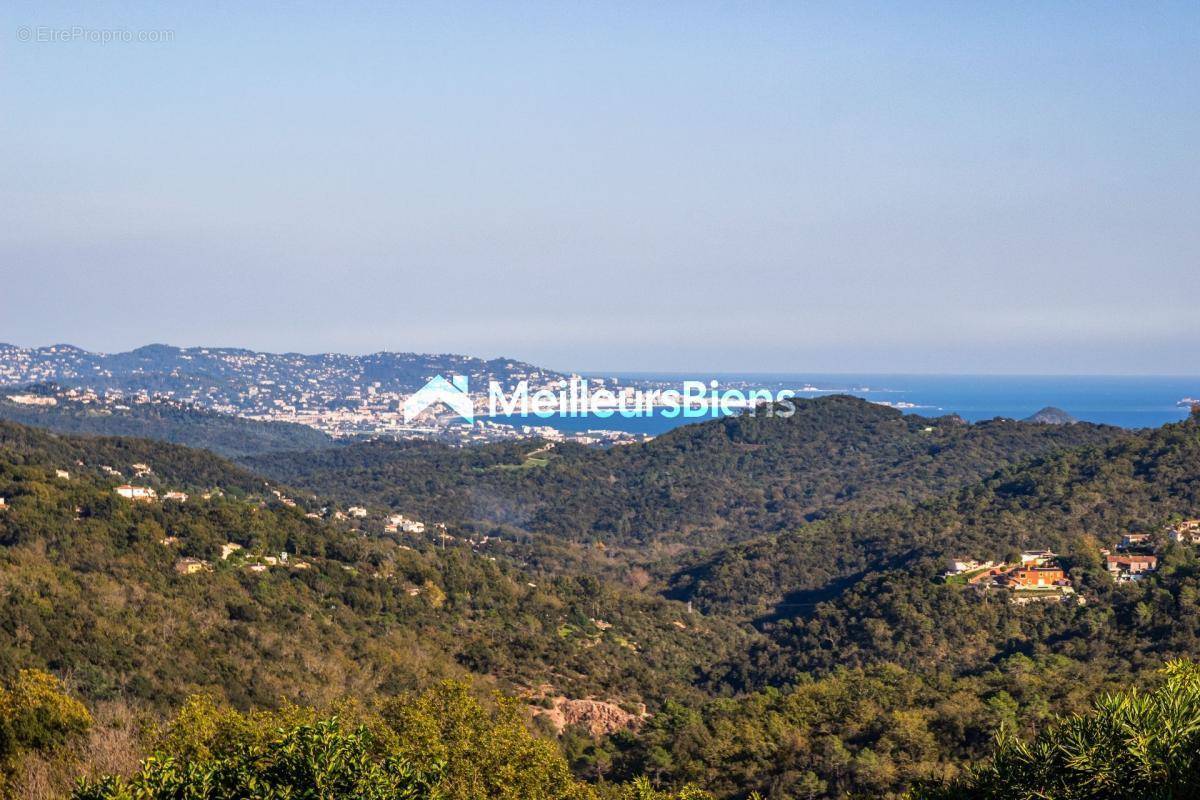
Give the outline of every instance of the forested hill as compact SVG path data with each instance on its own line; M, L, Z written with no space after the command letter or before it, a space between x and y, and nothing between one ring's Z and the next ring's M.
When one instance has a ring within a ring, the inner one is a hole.
M83 403L66 397L52 387L36 387L56 400L53 406L16 403L0 395L0 419L66 433L149 438L209 450L220 455L232 458L285 450L315 450L334 446L333 438L308 426L291 423L250 420L206 410L186 404L165 401L139 402L117 407L112 404Z
M1125 433L1113 442L1069 450L1003 469L983 481L944 496L915 504L901 504L867 513L839 514L781 534L724 549L678 578L687 598L733 610L769 607L788 591L825 591L854 573L932 559L940 564L948 556L969 556L1000 561L1017 550L1048 548L1064 553L1082 547L1111 546L1126 532L1159 530L1168 520L1200 513L1200 423L1191 420L1157 429Z
M316 453L322 493L449 522L449 537L384 532L376 508L363 521L322 514L310 497L291 508L262 478L209 453L157 442L60 435L0 422L0 682L20 688L24 667L63 675L90 704L161 711L200 691L242 708L278 706L284 697L326 709L345 696L368 704L454 676L533 694L526 703L554 705L554 695L615 700L605 713L636 717L631 728L604 735L569 726L558 743L575 773L601 786L645 774L663 788L696 782L722 800L869 797L900 798L918 780L941 782L984 757L1001 727L1030 737L1061 713L1085 710L1097 693L1148 680L1168 657L1200 654L1200 548L1161 540L1165 523L1200 515L1200 420L1149 431L913 418L845 398L800 404L792 419L733 419L680 429L647 446L602 452L564 446L530 457L534 443L456 450L425 444L402 447L373 444ZM571 517L573 489L603 507L563 534L589 540L628 501L646 540L665 541L699 508L718 520L750 502L741 530L705 519L703 537L743 538L675 571L673 590L696 607L607 581L607 572L534 574L508 529L486 543L457 525L455 508L549 526ZM942 578L945 556L1011 560L1015 548L1057 549L1074 593L1065 601L1013 604L1008 589L981 590ZM1116 583L1101 565L1100 550L1133 530L1158 532L1159 570L1136 582ZM186 501L131 503L112 489L146 466L143 480L161 490L193 490ZM832 491L841 469L860 483L846 498ZM424 516L445 492L448 513ZM334 474L357 480L340 489Z
M285 697L324 705L342 696L367 697L426 685L444 676L470 676L512 689L543 686L552 693L657 704L667 696L695 696L695 676L718 657L744 648L752 633L718 620L688 620L682 605L605 583L591 576L531 579L495 545L467 541L452 525L446 537L364 535L356 520L326 514L279 496L261 479L206 452L144 440L64 436L0 422L0 671L0 681L27 667L68 675L88 700L123 698L163 709L194 692L206 692L242 707L275 705ZM136 469L144 473L132 482L158 488L159 500L135 503L113 492ZM185 499L164 499L166 491L186 491Z
M1112 441L1122 435L1121 429L1090 424L1046 425L1000 420L966 425L959 417L922 418L844 395L796 402L792 417L743 416L682 426L648 443L600 451L560 445L532 465L521 457L539 444L504 445L458 450L427 444L365 443L320 453L270 454L243 462L266 475L334 497L368 499L377 504L422 513L436 511L445 518L487 520L580 540L637 545L670 540L696 547L743 539L766 531L782 531L840 510L879 508L895 502L919 500L968 485L1004 466L1060 450Z
M242 494L262 492L267 483L264 479L210 452L145 438L65 435L0 420L0 454L10 465L28 465L50 470L62 469L70 475L83 476L106 485L114 485L131 481L154 488L204 491L218 488L227 493ZM139 476L136 464L150 467L149 472Z
M766 638L711 675L714 690L738 692L738 696L658 715L628 749L613 741L617 762L631 771L666 762L673 777L687 776L724 797L744 798L752 789L769 798L903 797L916 780L937 784L985 758L999 729L1028 739L1054 725L1054 717L1085 711L1098 695L1160 680L1158 671L1171 659L1200 656L1200 546L1169 541L1166 524L1200 517L1200 419L1038 459L935 500L820 520L787 533L732 547L677 577L677 590L711 612L751 619ZM1103 749L1079 751L1090 727L1055 754L1009 743L997 768L1013 784L1042 785L1028 797L1145 797L1137 792L1067 791L1092 768L1106 777L1117 774L1107 758L1132 767L1153 761L1144 744L1173 714L1158 717L1119 713L1125 727L1104 728L1118 735ZM944 578L946 557L1013 560L1023 548L1057 550L1074 594L1017 597L1011 589L982 589ZM1132 582L1117 582L1105 569L1102 554L1129 532L1151 532L1158 569ZM1182 726L1161 737L1163 748L1186 741ZM1006 794L956 792L958 786L936 796L998 797ZM1192 718L1196 709L1175 704L1176 716Z
M802 671L884 663L934 669L966 668L1033 647L1108 664L1119 670L1180 655L1194 656L1200 643L1200 611L1195 554L1188 546L1169 544L1163 531L1175 520L1200 517L1200 421L1195 420L1130 434L1114 444L1078 449L1005 471L943 499L817 522L789 533L730 548L676 576L676 594L711 610L757 617L775 643L748 657L738 672L752 683L773 683ZM1012 562L1016 551L1050 549L1058 553L1085 602L1059 604L1047 609L1016 608L939 580L949 557ZM1157 541L1162 569L1152 580L1119 587L1103 571L1101 549L1113 550L1125 533L1150 532Z

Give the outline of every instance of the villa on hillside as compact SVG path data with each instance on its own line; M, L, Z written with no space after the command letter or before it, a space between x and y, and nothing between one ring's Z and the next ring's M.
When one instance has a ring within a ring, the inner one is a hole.
M1015 605L1045 602L1066 602L1072 600L1081 604L1086 601L1078 596L1056 554L1049 550L1038 550L1021 552L1019 563L1005 563L981 562L970 559L955 559L949 562L950 570L946 575L948 581L964 583L983 592L993 589L1007 590L1008 601Z
M1128 551L1152 547L1153 543L1153 538L1151 534L1147 533L1126 533L1116 547L1117 551Z
M1189 544L1200 544L1200 519L1193 519L1183 521L1168 528L1168 535L1171 540L1178 543Z
M1011 604L1019 606L1045 602L1075 602L1081 605L1087 601L1078 595L1057 555L1048 550L1022 553L1022 564L1012 568L996 578L994 584L1009 589L1008 599Z
M1106 569L1120 582L1138 580L1148 573L1155 571L1157 567L1157 557L1153 555L1106 555Z
M1182 544L1192 544L1190 545L1200 544L1200 530L1196 530L1172 529L1168 535L1171 541Z
M114 491L119 495L129 500L144 502L152 502L157 498L157 494L153 488L137 486L127 484L115 487Z
M389 516L385 531L391 533L399 531L414 534L419 534L425 532L425 523L409 518L402 514L395 514Z
M175 564L175 571L180 574L187 575L195 574L211 568L209 562L200 559L188 557L180 559Z
M1021 567L1007 574L1007 582L1010 587L1016 589L1051 589L1063 585L1066 581L1065 571L1060 566L1035 566L1033 567Z

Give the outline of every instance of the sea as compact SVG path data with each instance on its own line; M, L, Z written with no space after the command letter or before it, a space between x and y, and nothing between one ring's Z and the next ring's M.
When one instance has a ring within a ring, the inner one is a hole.
M584 376L591 379L616 378L621 385L680 389L684 380L717 381L721 390L732 388L792 389L797 397L811 398L844 393L893 407L906 413L932 417L956 414L971 422L996 418L1023 419L1048 406L1060 408L1079 420L1131 428L1155 427L1187 419L1192 401L1200 402L1200 377L1160 376L993 376L951 375L720 373L707 375L660 373L622 373ZM542 418L534 416L512 415L492 417L492 421L515 425L550 426L564 431L615 430L653 435L707 418L667 417L660 410L652 416L626 418L617 413L604 419L593 415Z

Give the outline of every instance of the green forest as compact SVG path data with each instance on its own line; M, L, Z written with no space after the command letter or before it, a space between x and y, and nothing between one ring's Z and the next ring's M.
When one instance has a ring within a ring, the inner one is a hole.
M795 416L722 419L677 429L648 443L601 450L559 445L531 466L537 441L467 448L379 442L245 457L237 465L209 452L149 439L88 437L0 422L0 761L6 797L82 797L714 798L720 800L876 797L1189 797L1200 784L1195 737L1200 723L1200 564L1195 546L1166 539L1167 525L1200 515L1200 419L1149 430L908 416L847 397L798 402ZM1028 550L1053 550L1071 585L1070 601L1015 604L1010 589L974 587L942 576L950 557L1010 562ZM1158 568L1138 581L1115 581L1104 562L1123 534L1152 533ZM385 519L397 512L429 522L426 534L388 531ZM135 503L112 490L127 481L156 489L161 499Z

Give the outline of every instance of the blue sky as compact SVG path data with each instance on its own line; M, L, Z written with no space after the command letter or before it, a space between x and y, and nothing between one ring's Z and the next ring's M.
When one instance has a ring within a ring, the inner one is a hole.
M1200 4L1190 3L668 3L290 4L286 13L231 4L9 3L0 10L0 340L25 345L68 342L109 352L153 341L310 351L408 350L515 356L563 369L875 372L1200 373ZM73 27L172 32L166 43L44 40Z

